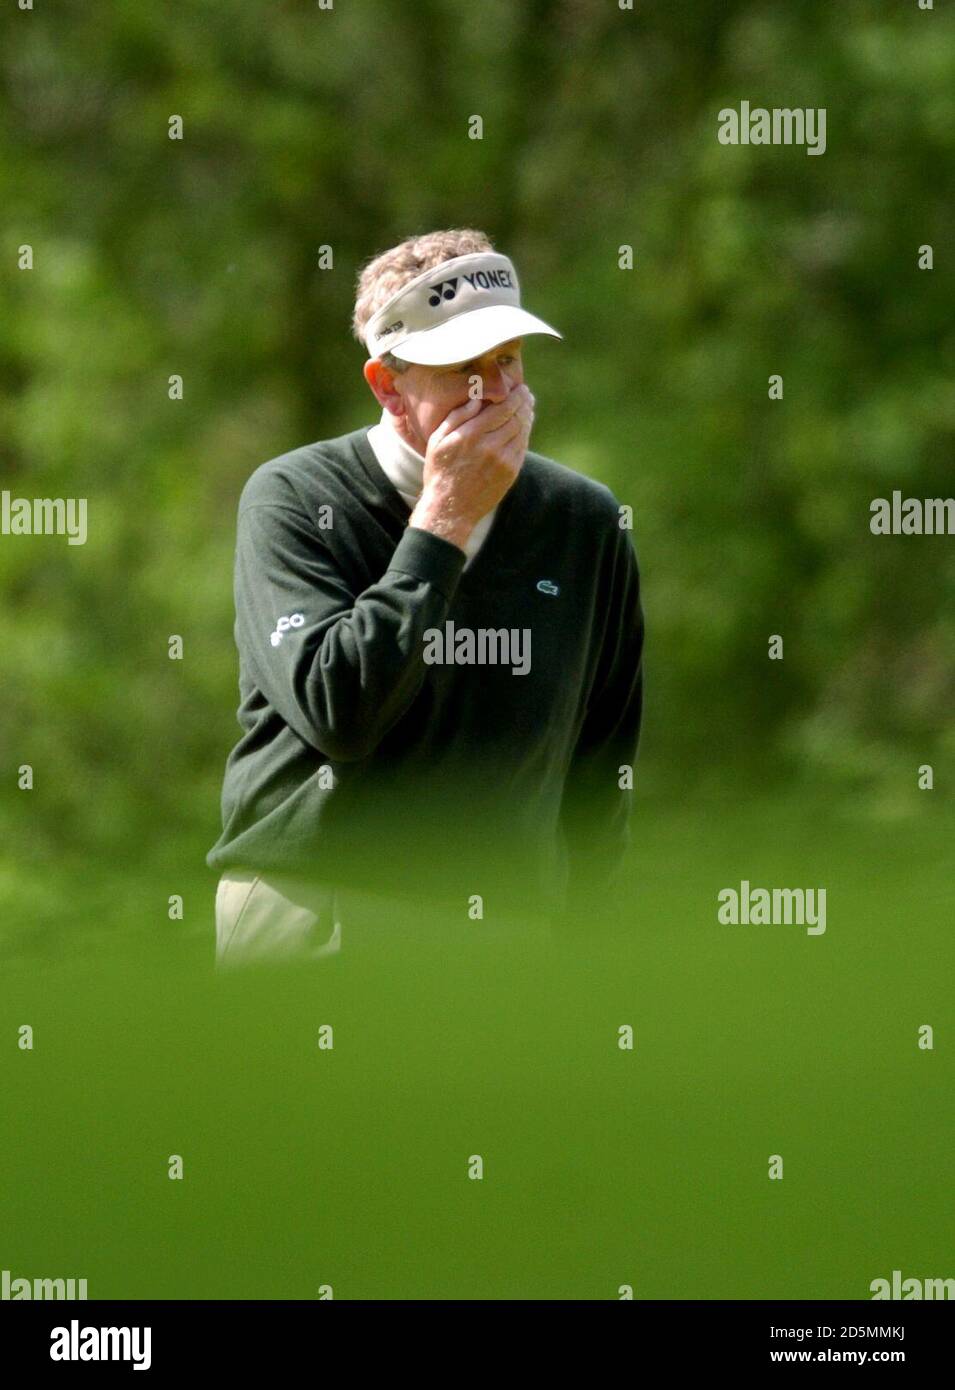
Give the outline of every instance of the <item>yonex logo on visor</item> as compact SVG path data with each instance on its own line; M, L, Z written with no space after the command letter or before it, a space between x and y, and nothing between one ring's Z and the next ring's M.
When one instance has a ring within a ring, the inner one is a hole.
M462 277L471 285L483 289L499 286L510 288L512 284L510 276L506 270L492 270L487 272L481 271Z
M433 307L439 305L443 299L450 300L454 298L458 279L454 278L436 285L428 301L429 305Z
M561 337L557 331L522 308L517 274L509 258L494 252L481 252L450 259L409 281L368 320L364 337L370 357L386 350L402 361L427 365L452 364L467 361L503 343L535 333Z
M441 304L442 300L454 299L460 278L475 290L488 290L496 287L513 288L511 278L507 271L501 270L480 271L440 282L433 287L427 303L433 308Z

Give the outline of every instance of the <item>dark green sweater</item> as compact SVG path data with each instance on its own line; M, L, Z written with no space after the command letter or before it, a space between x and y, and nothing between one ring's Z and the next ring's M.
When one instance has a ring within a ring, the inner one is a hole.
M223 833L206 858L210 867L284 870L323 882L458 901L481 893L487 914L495 905L549 913L581 910L609 892L629 835L630 791L620 790L620 767L634 762L641 715L643 625L636 558L608 488L531 451L470 566L459 547L408 524L409 507L384 474L362 430L294 450L259 467L242 490L238 514L235 583L241 738L228 757L222 795ZM459 642L463 630L526 630L530 637L530 670L516 675L514 651L508 664L428 664L449 624Z

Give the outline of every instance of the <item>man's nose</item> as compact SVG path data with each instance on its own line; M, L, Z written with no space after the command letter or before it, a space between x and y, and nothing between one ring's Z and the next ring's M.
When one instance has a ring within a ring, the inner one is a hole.
M483 398L493 403L498 403L506 398L510 389L510 385L500 368L495 364L485 370L482 376Z

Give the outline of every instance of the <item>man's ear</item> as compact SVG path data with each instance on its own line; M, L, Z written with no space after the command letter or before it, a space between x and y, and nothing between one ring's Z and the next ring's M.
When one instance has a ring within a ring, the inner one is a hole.
M378 358L372 358L365 362L363 369L364 377L376 398L382 406L395 416L404 414L404 403L400 394L396 388L396 375Z

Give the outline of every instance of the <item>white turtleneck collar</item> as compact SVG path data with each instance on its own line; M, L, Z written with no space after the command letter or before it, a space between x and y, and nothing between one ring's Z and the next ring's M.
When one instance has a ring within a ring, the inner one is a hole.
M383 408L380 422L368 431L368 441L384 473L412 510L422 492L425 459L398 433L392 413ZM492 525L496 512L496 508L481 518L472 532L464 549L469 563L480 549Z
M425 459L400 435L393 421L394 416L387 410L383 408L380 423L369 430L368 440L382 468L392 483L412 508L420 496L422 489Z

